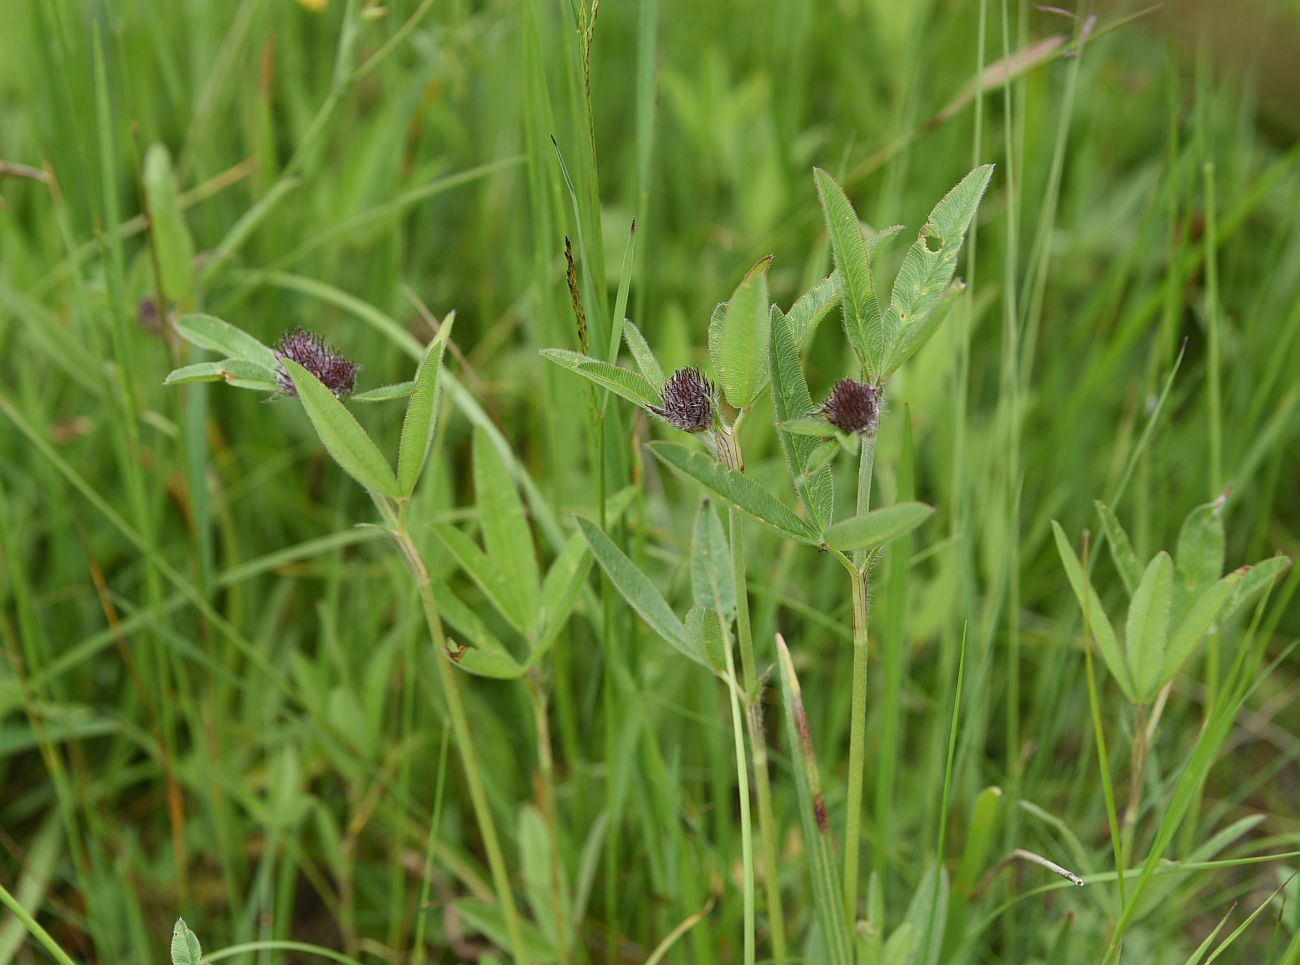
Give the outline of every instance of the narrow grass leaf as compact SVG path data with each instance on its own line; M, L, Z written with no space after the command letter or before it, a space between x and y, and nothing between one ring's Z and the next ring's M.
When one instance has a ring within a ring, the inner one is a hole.
M1112 625L1101 604L1099 596L1092 587L1060 525L1053 519L1052 526L1059 556L1066 571L1067 577L1104 661L1129 701L1137 702L1136 693L1124 654L1121 650Z
M1100 501L1095 501L1095 505L1102 522L1102 526L1114 563L1129 596L1133 595L1142 576L1142 567L1132 545L1128 535L1111 509Z
M776 634L779 677L785 714L788 741L791 751L805 851L810 867L813 903L822 934L827 960L834 965L851 965L852 959L848 925L845 919L844 902L836 870L827 809L823 795L817 761L800 687L788 649L781 635Z
M649 380L643 375L579 353L561 349L545 349L540 353L546 358L572 371L634 403L647 408L661 406L661 397Z
M146 151L143 166L143 186L147 203L150 237L156 257L163 290L168 300L176 305L189 306L193 298L194 244L180 206L170 154L162 144L153 144ZM165 306L160 306L159 311L165 311Z
M867 549L886 545L891 541L909 533L923 523L934 511L934 507L918 502L909 502L875 510L838 522L825 531L826 545L845 552Z
M750 268L727 302L714 312L708 331L708 343L712 365L728 402L738 410L749 406L761 390L767 378L768 344L768 309L769 303L767 275L773 256L767 256Z
M872 277L870 259L858 217L845 193L828 173L819 168L813 172L830 238L836 266L841 279L845 330L851 344L872 381L880 374L888 347L892 345L893 335L883 330L883 320Z
M461 899L454 903L455 912L472 931L487 937L501 949L512 948L510 932L500 905L476 899ZM553 946L536 926L526 921L520 921L517 926L522 934L523 950L528 962L546 965L556 960L556 954Z
M454 313L449 313L435 337L428 347L418 367L404 417L398 451L397 474L402 495L407 498L414 492L433 441L441 392L439 376L444 352L454 324Z
M540 591L535 627L533 632L534 648L527 661L529 666L535 665L550 647L567 621L584 584L592 563L587 544L580 533L575 533L569 539L547 572Z
M649 382L656 393L661 394L666 379L662 367L638 327L631 320L625 320L622 333L623 341L631 353L639 371Z
M683 624L648 577L592 522L582 517L577 517L577 523L596 560L625 599L656 633L685 656L707 668L708 662L703 652L688 635Z
M324 446L344 470L368 490L396 499L400 498L401 493L392 469L366 432L338 398L313 374L294 361L285 358L284 364L293 382L307 414Z
M1146 703L1154 698L1163 681L1169 627L1173 574L1173 564L1168 554L1162 551L1150 561L1134 593L1129 608L1126 629L1126 648L1131 676L1139 702Z
M177 319L174 330L184 339L194 345L227 356L246 359L273 371L278 367L278 360L274 352L250 334L214 316L203 314L190 314Z
M833 482L829 466L810 471L808 461L818 444L814 437L790 432L783 429L786 423L805 419L814 406L804 377L793 335L781 310L773 304L770 315L770 371L774 409L779 440L789 475L797 493L817 529L824 531L833 518Z
M704 453L687 449L680 445L663 442L653 442L649 447L659 459L702 485L706 490L747 513L766 525L793 539L814 545L820 544L820 533L806 520L800 517L766 488L749 477L722 465Z

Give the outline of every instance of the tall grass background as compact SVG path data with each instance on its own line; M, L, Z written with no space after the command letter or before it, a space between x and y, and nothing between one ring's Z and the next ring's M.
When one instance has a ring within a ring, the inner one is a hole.
M1100 665L1091 706L1087 639L1050 533L1098 530L1093 500L1113 501L1143 559L1174 544L1187 511L1224 493L1229 567L1300 549L1300 191L1294 97L1300 22L1293 4L1244 5L1234 19L1210 5L1097 5L1071 18L1021 2L670 3L411 2L6 2L0 48L0 884L74 961L160 961L178 914L214 949L241 943L308 942L362 961L457 960L510 952L455 755L414 590L368 522L374 507L323 453L299 407L212 387L162 388L184 350L164 337L166 311L206 310L270 341L299 324L320 332L362 365L361 388L408 379L434 319L456 310L448 394L412 531L439 579L503 639L509 632L434 540L428 522L477 526L470 449L475 425L510 450L541 558L549 562L599 499L635 485L617 535L673 602L687 600L695 489L663 471L642 445L664 430L611 399L602 440L589 439L586 391L537 351L579 344L565 278L564 237L574 242L593 351L606 352L620 278L631 281L627 309L668 367L704 363L707 319L752 263L772 253L771 295L785 307L831 269L811 168L834 172L869 224L920 226L935 199L978 162L998 165L958 270L969 287L929 346L891 381L875 471L881 500L924 499L939 512L874 572L861 917L882 933L928 917L937 861L948 869L946 924L926 946L930 961L1097 962L1124 920L1123 961L1183 962L1231 937L1226 960L1297 961L1300 713L1294 569L1256 609L1209 641L1173 684L1148 761L1128 888L1157 837L1169 862L1136 909L1119 890L1096 741L1102 734L1117 806L1126 803L1134 716ZM730 962L742 954L741 835L731 723L715 682L675 657L596 576L532 684L461 678L478 755L536 957L555 952L556 909L574 921L573 960ZM749 531L749 597L760 670L772 667L778 630L791 647L835 829L842 827L848 744L851 603L834 560ZM817 961L820 947L776 676L764 699L789 956ZM770 417L747 420L747 471L789 497ZM847 371L842 334L829 318L804 361L815 398ZM178 196L148 221L143 185L152 144L168 148ZM38 961L23 918L0 920L0 961ZM401 417L380 404L356 410L383 446L395 446ZM997 863L1016 848L1038 853L1084 876L1083 889L1026 862ZM162 290L167 265L195 258L190 292ZM1119 579L1103 553L1093 572L1104 601L1120 600ZM1206 760L1194 752L1222 713L1232 729ZM759 958L771 955L772 921L759 903ZM527 686L546 694L542 730Z

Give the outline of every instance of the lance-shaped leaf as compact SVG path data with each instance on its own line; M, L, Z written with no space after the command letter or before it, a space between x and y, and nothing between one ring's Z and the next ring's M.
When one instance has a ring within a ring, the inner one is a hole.
M272 371L245 359L232 358L216 362L202 362L182 367L172 371L165 380L164 385L221 381L236 387L276 393L280 389Z
M849 941L849 929L844 917L844 901L835 867L828 812L822 791L818 767L800 687L788 649L781 635L777 633L776 641L782 698L786 712L787 738L790 747L804 841L812 879L813 902L821 929L827 960L835 965L850 965L853 959Z
M928 518L934 511L933 507L919 502L905 502L840 521L829 528L824 535L827 545L843 552L862 550L882 546L912 531Z
M1155 556L1147 566L1130 602L1126 627L1126 649L1131 676L1139 702L1145 703L1154 698L1163 682L1170 618L1173 575L1173 564L1168 554L1162 551Z
M950 309L965 290L965 284L959 280L955 280L947 287L936 306L929 312L927 316L915 324L907 326L898 325L896 343L889 362L882 371L881 378L887 378L908 361L927 343L941 325Z
M427 348L417 370L404 418L398 452L397 474L402 494L408 497L414 492L433 441L440 398L440 373L444 352L454 324L454 313L449 313L436 336Z
M707 490L786 536L813 545L820 545L820 532L797 514L766 488L751 478L724 466L704 453L666 442L655 442L650 444L651 451L665 463L699 483Z
M708 662L702 650L688 634L685 627L648 577L592 522L582 517L576 517L577 523L595 558L617 590L656 633L685 656L707 668Z
M803 350L812 339L821 320L841 303L842 293L841 274L836 270L816 284L813 288L797 299L785 317L798 350Z
M1161 685L1173 677L1192 654L1196 646L1213 627L1220 614L1228 603L1249 568L1244 567L1225 576L1198 595L1170 637L1164 660Z
M1101 519L1103 528L1115 565L1128 594L1132 596L1142 576L1142 568L1128 535L1113 512L1100 501L1096 501L1095 505Z
M845 329L849 340L872 382L876 381L893 341L893 331L886 331L873 280L869 254L858 217L845 193L828 173L819 168L813 172L830 238L836 266L841 279Z
M523 611L519 598L510 585L505 571L491 560L470 537L452 525L444 523L432 523L430 529L459 566L467 573L493 606L517 631L527 636L531 614Z
M182 919L178 918L175 924L170 945L170 956L172 965L200 965L202 958L202 949L198 938Z
M717 611L710 606L695 604L688 610L685 623L686 631L693 648L697 648L704 654L707 664L715 674L724 675L726 668L726 649L729 644L726 632Z
M793 335L781 310L774 304L771 309L770 364L774 409L779 439L789 475L800 498L817 528L824 531L833 517L833 482L829 466L809 471L809 459L819 443L813 437L788 431L785 427L787 423L803 419L812 411L813 405L800 363Z
M541 355L632 402L647 408L660 406L662 402L661 396L647 378L640 374L582 354L562 349L543 349Z
M433 591L444 619L462 638L450 642L461 646L451 646L447 655L463 670L476 675L497 679L515 679L523 675L526 668L517 661L506 646L492 633L474 610L463 602L444 584L434 582Z
M718 514L710 499L705 498L697 511L694 521L690 564L693 601L698 604L719 609L725 622L730 623L736 608L736 584L730 548Z
M574 533L551 565L542 584L533 636L534 648L528 659L528 666L535 665L557 637L572 611L591 566L591 559L586 542L580 533Z
M534 547L523 504L516 489L514 480L501 455L482 427L475 427L473 450L473 471L478 511L486 552L492 566L502 574L502 583L526 625L531 624L536 615L540 578Z
M1223 615L1223 621L1230 619L1257 594L1264 589L1291 566L1290 558L1280 555L1260 562L1248 568L1243 575L1225 609Z
M712 364L728 402L738 410L750 405L761 390L767 379L768 305L767 272L773 257L768 256L751 267L728 301L715 310L708 329L708 345Z
M246 359L274 372L279 364L275 352L246 332L214 316L203 314L191 314L181 317L175 324L175 331L184 339L194 345L229 357Z
M1191 604L1197 595L1216 581L1222 573L1225 559L1225 536L1222 509L1226 500L1222 497L1193 509L1185 519L1179 533L1175 558L1176 562L1177 591L1175 595L1176 608L1184 609Z
M622 333L623 341L631 353L641 374L648 380L656 393L662 393L665 377L662 367L638 327L629 320L625 320Z
M1125 695L1132 702L1137 702L1136 693L1128 665L1121 650L1112 625L1101 604L1100 598L1091 585L1063 530L1054 519L1052 525L1057 549L1068 579L1083 613L1085 621L1104 661Z
M370 390L350 396L350 402L375 402L388 401L408 397L415 391L416 383L412 380L380 386Z
M392 469L369 436L343 404L317 377L296 362L286 358L283 363L291 378L311 422L326 449L346 472L368 490L397 500L402 496Z
M968 174L938 202L904 258L894 283L884 328L897 335L899 347L906 346L907 355L915 354L924 340L908 333L916 326L924 326L932 312L937 308L955 274L958 256L967 231L990 180L993 169L991 165L981 165ZM897 366L898 350L891 340L889 350L892 356L882 368L891 373ZM932 326L925 337L934 332Z

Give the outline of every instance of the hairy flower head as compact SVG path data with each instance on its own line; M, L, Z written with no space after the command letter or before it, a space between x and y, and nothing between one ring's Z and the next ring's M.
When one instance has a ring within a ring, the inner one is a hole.
M650 407L651 411L663 418L674 428L691 433L704 432L713 426L714 398L714 388L698 368L690 367L677 370L665 383L662 394L663 402L662 407Z
M845 378L837 381L823 405L813 415L820 416L841 431L874 435L878 425L880 409L878 390L872 385Z
M302 328L298 328L285 334L281 339L276 349L277 358L293 360L314 375L340 400L344 399L354 390L358 367L335 350L319 336ZM277 381L280 388L286 395L297 396L297 390L285 366L281 364L277 368Z

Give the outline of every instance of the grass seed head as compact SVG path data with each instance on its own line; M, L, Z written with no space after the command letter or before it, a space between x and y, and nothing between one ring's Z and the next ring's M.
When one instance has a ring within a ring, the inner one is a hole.
M358 366L339 353L318 335L301 328L285 333L278 344L276 354L278 358L292 360L313 374L340 400L345 399L354 390ZM296 388L285 366L281 363L276 372L278 385L286 395L297 396Z

